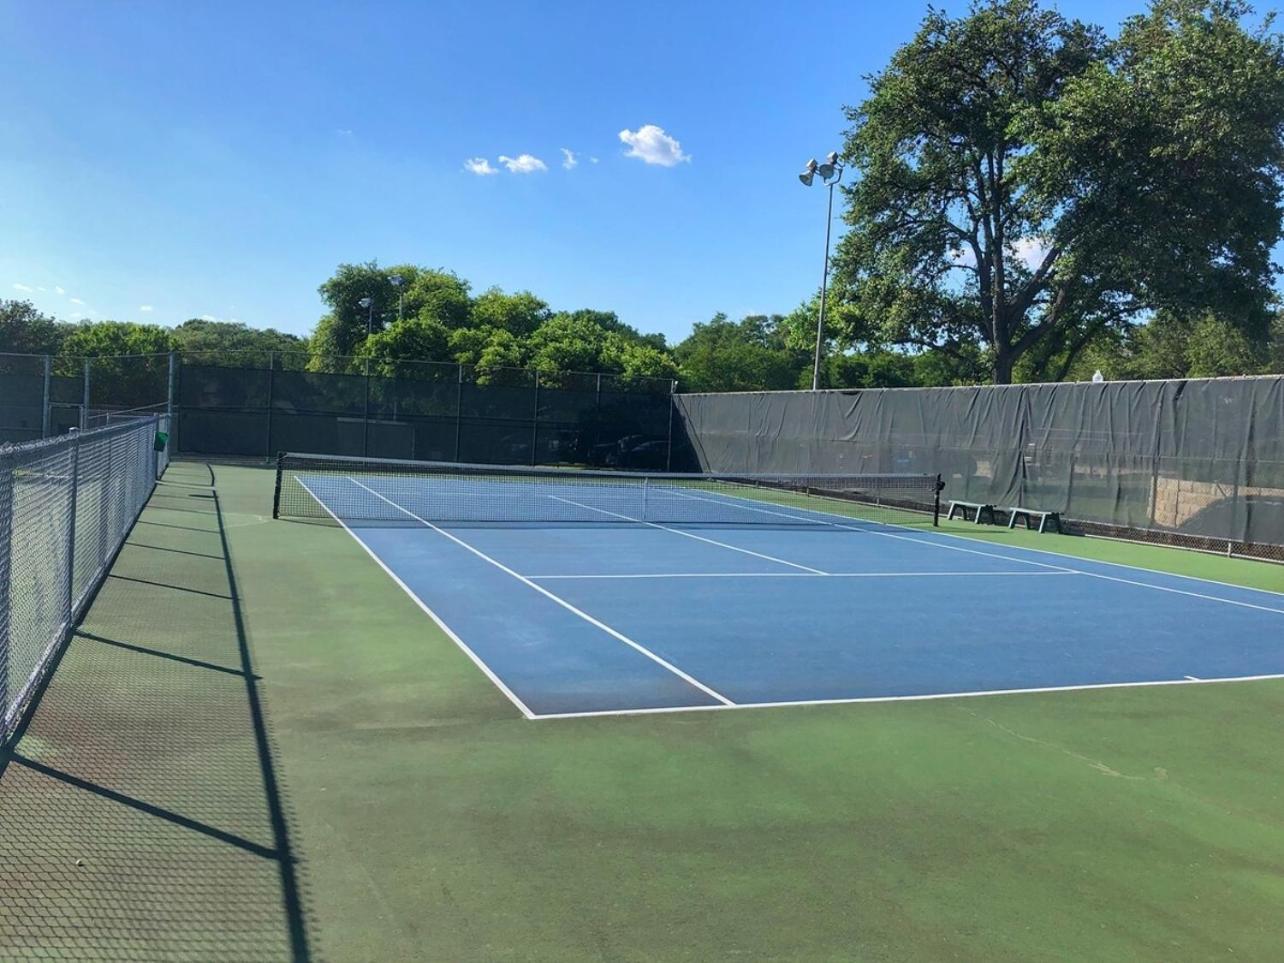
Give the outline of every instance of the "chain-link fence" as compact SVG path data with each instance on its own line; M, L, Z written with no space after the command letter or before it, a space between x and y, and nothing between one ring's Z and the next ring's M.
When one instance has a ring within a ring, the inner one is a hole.
M158 433L168 431L167 418L154 416L88 432L73 431L61 437L0 447L0 742L8 737L56 651L86 607L168 460L158 444Z
M184 354L178 367L176 401L178 450L191 453L271 458L280 451L502 464L572 464L663 470L670 466L672 380L631 377L614 374L559 372L427 362L386 362L355 358L318 358L289 353Z
M1017 506L1062 512L1074 530L1284 561L1284 376L942 388L678 395L677 465L691 459L702 469L716 471L941 472L946 484L945 497L1008 507Z

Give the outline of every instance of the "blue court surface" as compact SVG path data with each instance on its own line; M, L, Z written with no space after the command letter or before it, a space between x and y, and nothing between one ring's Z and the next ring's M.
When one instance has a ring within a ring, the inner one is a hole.
M954 696L1123 685L1180 684L1284 676L1284 595L959 537L936 531L744 500L745 523L702 524L697 502L736 503L729 495L676 495L693 503L691 521L634 523L626 502L582 507L602 517L599 523L497 521L515 489L470 494L478 502L476 520L433 521L424 506L441 501L424 480L301 474L297 479L529 718ZM522 498L578 506L579 488L543 482L523 491Z

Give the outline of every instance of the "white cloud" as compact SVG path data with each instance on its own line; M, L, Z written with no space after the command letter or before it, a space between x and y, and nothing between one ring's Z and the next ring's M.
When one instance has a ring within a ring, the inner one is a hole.
M69 299L70 303L78 305L84 305L84 301L78 298L73 297Z
M36 290L43 293L48 291L47 287L42 286L38 286Z
M139 305L139 312L149 313L153 311L153 306L149 304Z
M204 314L198 319L208 322L214 322L219 320L212 315Z
M344 137L349 137L353 136L354 132L352 129L344 128L336 128L334 132L336 135Z
M600 162L598 157L592 155L589 159L591 163L596 165Z
M12 286L15 290L25 293L32 293L35 291L33 287L23 284L14 282Z
M690 156L684 153L678 140L669 135L664 129L656 125L650 124L641 126L637 131L621 130L618 136L620 140L629 146L626 156L640 158L645 164L672 167L681 162L690 162Z
M62 295L67 294L64 288L60 286L55 286L54 290L57 294Z
M528 153L523 153L514 158L502 155L498 159L511 173L518 174L527 174L547 171L547 165L540 159Z
M499 173L498 169L492 167L488 159L483 157L477 157L466 160L464 164L464 169L471 173L480 176L494 175Z
M569 170L573 169L578 166L579 161L574 151L563 147L560 150L564 158L562 165L564 169Z
M73 312L68 316L73 320L81 319L87 316L83 313L79 312Z

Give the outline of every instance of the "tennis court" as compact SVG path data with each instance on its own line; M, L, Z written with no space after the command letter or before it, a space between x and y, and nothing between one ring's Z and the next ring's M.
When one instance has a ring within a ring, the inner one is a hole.
M420 465L326 456L287 456L279 472L278 501L281 516L328 517L340 523L527 717L534 718L943 697L1132 685L1180 685L1284 677L1284 594L1005 545L993 546L933 530L932 516L898 507L936 488L930 475L737 479Z

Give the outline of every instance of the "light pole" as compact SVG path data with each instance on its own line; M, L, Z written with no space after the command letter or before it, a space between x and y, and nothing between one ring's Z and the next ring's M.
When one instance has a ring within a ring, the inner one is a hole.
M825 319L830 240L832 220L832 203L834 186L841 180L843 166L839 164L837 152L830 152L824 164L818 164L814 158L809 161L804 171L797 176L804 186L811 187L816 173L821 176L823 184L828 187L828 199L823 272L814 357L812 391L818 390Z
M404 280L402 276L398 274L392 275L389 279L391 284L397 289L398 295L398 322L400 323L402 319L402 315L403 297L401 289Z
M363 297L358 302L359 306L368 310L367 329L367 339L372 335L373 300L371 297Z

